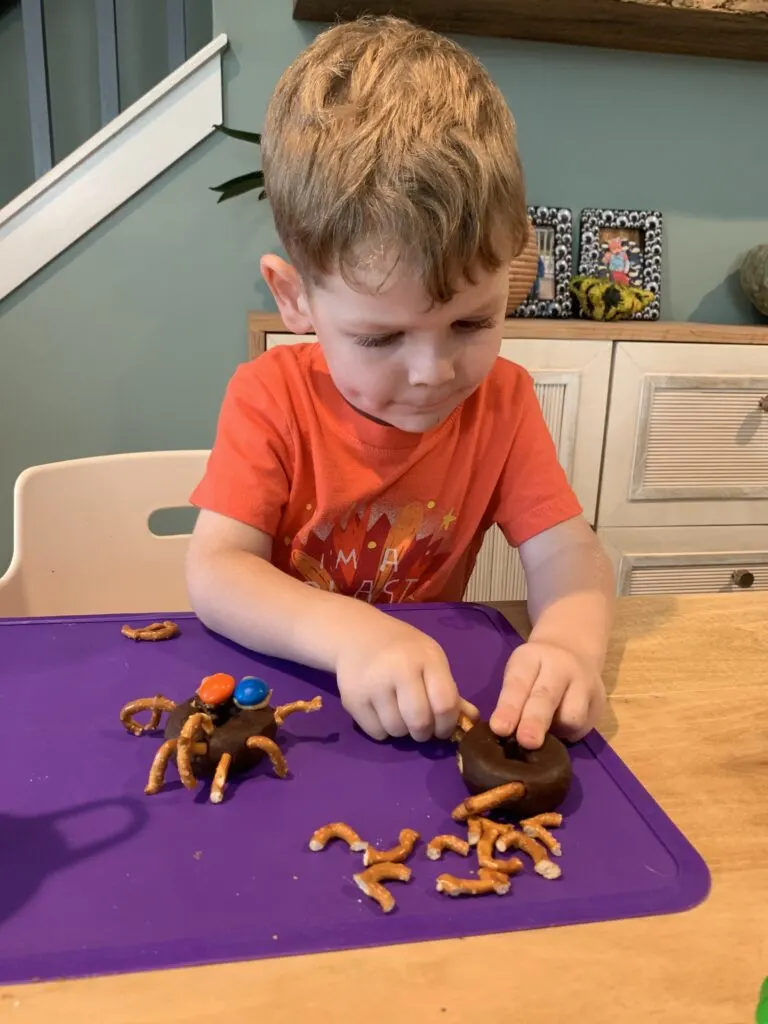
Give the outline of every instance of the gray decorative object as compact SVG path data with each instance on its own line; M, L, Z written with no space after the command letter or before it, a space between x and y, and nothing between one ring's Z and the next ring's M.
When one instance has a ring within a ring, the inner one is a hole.
M763 244L754 247L746 254L740 270L740 280L743 291L760 313L768 316L768 244Z
M529 206L528 214L536 233L539 258L539 270L528 298L511 315L517 317L563 318L571 316L572 308L569 285L573 270L572 259L572 214L570 209L544 206Z
M645 309L634 315L633 319L656 320L660 315L663 219L660 211L597 209L583 210L581 218L579 273L586 276L611 277L617 284L634 286L654 293L656 297Z

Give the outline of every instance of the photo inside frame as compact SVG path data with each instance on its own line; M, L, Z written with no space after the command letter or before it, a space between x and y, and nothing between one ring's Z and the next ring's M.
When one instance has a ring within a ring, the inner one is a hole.
M600 228L599 235L600 261L599 272L608 276L620 284L643 287L644 253L645 244L644 231L636 228L611 228Z
M556 296L555 263L555 231L553 227L545 225L541 226L537 225L535 229L537 241L538 259L537 275L530 292L529 298L533 300L546 301L553 301Z

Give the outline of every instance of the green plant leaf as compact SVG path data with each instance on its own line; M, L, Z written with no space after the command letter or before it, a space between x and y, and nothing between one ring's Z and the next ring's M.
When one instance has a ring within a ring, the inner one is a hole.
M261 144L261 135L258 133L234 129L228 127L222 124L218 124L213 127L218 131L232 138L257 144Z
M220 185L211 187L212 191L222 193L219 197L218 202L240 195L255 189L263 189L264 183L264 175L262 171L258 171L247 173L232 179Z

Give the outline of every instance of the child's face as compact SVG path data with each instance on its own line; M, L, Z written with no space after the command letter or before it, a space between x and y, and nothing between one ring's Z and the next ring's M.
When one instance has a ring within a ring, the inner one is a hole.
M363 414L409 432L422 432L438 425L476 389L490 371L500 349L508 290L508 268L493 272L479 270L473 274L475 284L465 282L447 305L433 305L415 274L399 265L378 291L373 280L371 290L355 290L338 274L327 277L304 299L335 385L347 401Z

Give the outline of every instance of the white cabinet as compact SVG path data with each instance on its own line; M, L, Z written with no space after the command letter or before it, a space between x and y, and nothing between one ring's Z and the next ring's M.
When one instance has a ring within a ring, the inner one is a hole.
M618 579L618 592L623 595L665 594L741 593L759 590L768 592L768 526L708 527L689 528L677 526L662 528L605 528L598 531L601 541L612 559Z
M617 345L606 436L599 515L600 527L725 525L768 523L768 407L768 345L698 345L625 342Z
M595 523L611 359L611 344L603 341L538 340L505 339L500 355L525 367L534 379L537 395L546 421L557 448L560 461L584 509L584 515L590 523ZM491 601L521 599L526 595L525 581L518 554L509 545L498 527L493 527L486 535L465 595L469 601Z

